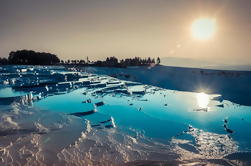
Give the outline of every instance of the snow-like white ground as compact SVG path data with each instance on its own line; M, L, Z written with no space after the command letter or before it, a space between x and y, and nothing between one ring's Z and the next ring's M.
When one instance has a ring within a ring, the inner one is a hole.
M0 83L0 165L85 165L172 165L185 164L237 165L250 163L250 147L251 131L248 126L251 122L251 107L236 104L226 100L228 97L237 103L249 105L248 97L250 90L247 84L250 80L250 72L244 72L175 68L162 66L148 67L114 68L81 68L89 73L78 71L74 68L68 70L62 67L54 67L10 66L1 68ZM215 93L210 95L201 93L187 92L181 91L201 91ZM137 81L132 82L123 80Z
M247 61L246 64L231 64L224 62L220 62L220 63L213 61L205 60L201 60L184 57L164 57L162 58L161 59L161 64L165 66L182 67L197 68L212 69L223 70L227 70L246 71L251 71L251 66L250 62Z
M251 105L251 71L240 71L218 70L203 69L195 68L173 67L158 65L160 66L146 67L136 67L120 68L98 67L86 67L82 70L92 73L108 75L114 77L124 80L128 80L156 86L168 89L184 91L188 91L201 92L221 94L225 100L229 100L238 104L245 105Z

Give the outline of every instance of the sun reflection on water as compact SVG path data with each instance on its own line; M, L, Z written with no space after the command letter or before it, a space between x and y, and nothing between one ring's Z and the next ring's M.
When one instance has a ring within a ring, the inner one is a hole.
M198 93L197 96L197 103L200 108L207 108L209 103L209 95L206 94L202 92L203 93Z

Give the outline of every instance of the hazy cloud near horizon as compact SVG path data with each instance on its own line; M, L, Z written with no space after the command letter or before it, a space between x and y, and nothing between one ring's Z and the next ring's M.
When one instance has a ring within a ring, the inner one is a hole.
M120 58L139 56L144 57L150 56L153 57L182 57L207 60L228 64L251 64L251 1L243 0L152 0L81 0L76 1L62 0L43 0L39 1L31 0L0 0L0 57L7 57L10 51L20 49L30 49L58 54L61 59L85 59L88 55L91 60L98 59L103 59L108 56L116 56ZM211 17L217 19L217 32L213 39L206 41L199 41L192 38L189 30L193 20L202 16L205 17Z

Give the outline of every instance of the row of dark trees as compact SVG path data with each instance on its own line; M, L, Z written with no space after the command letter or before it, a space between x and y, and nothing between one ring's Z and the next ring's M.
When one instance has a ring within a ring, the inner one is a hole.
M99 60L90 62L88 59L88 57L86 61L84 60L73 60L61 61L61 64L68 65L76 65L89 66L93 66L110 67L119 67L136 66L148 66L152 64L160 64L160 60L159 56L156 60L153 58L151 59L150 57L146 58L134 57L136 58L130 58L119 60L115 57L114 56L112 57L107 57L106 60L103 61Z
M57 64L61 61L60 60L57 56L57 55L49 53L41 52L36 52L32 50L19 50L17 51L13 51L9 53L9 55L8 60L10 64L23 65L52 65Z
M149 58L142 58L138 57L132 58L123 59L119 61L116 57L109 57L104 61L97 61L93 63L97 66L109 66L113 67L114 66L119 67L136 66L148 66L152 64L157 64L155 63L159 64L160 63L160 59L158 56L157 61L156 63L154 57L152 60L149 56Z
M153 64L160 64L160 60L159 56L156 60L153 58L139 58L141 57L130 58L119 60L115 57L107 57L106 60L102 61L99 60L91 62L89 61L88 56L86 61L84 60L69 60L65 61L61 60L54 54L42 52L36 52L32 50L16 50L18 51L13 51L9 53L9 55L8 59L4 58L0 58L0 64L7 65L5 64L26 65L55 65L59 64L64 65L73 65L94 66L100 66L117 67L138 66L147 66Z
M9 62L7 58L0 58L0 64L5 65L9 64Z

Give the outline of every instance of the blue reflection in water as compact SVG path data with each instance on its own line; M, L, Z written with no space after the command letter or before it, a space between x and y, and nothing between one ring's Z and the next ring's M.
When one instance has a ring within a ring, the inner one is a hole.
M186 131L189 125L191 125L195 128L202 130L211 137L215 134L219 134L216 138L229 135L229 137L238 142L240 150L250 150L251 144L249 140L251 139L251 130L249 126L251 125L251 107L238 105L230 102L217 100L218 95L210 95L203 93L184 92L167 90L160 89L154 92L152 88L147 89L146 94L141 96L133 96L122 95L118 93L104 95L103 97L89 94L84 95L82 94L88 90L85 87L66 94L51 96L37 102L34 105L41 108L68 113L89 111L95 108L93 103L103 101L106 105L96 108L97 112L91 115L84 116L83 118L90 120L92 125L96 125L103 121L105 121L111 117L113 117L118 128L133 128L144 132L146 136L166 142L171 140L173 138L179 138L176 136ZM228 122L226 126L235 132L233 133L228 133L224 127L224 120ZM86 99L91 99L92 103L83 103ZM205 135L198 130L200 137L204 139L201 135ZM189 139L185 137L181 139Z
M10 87L5 87L1 88L0 86L0 97L12 97L21 96L27 94L27 93L20 91L15 91Z

